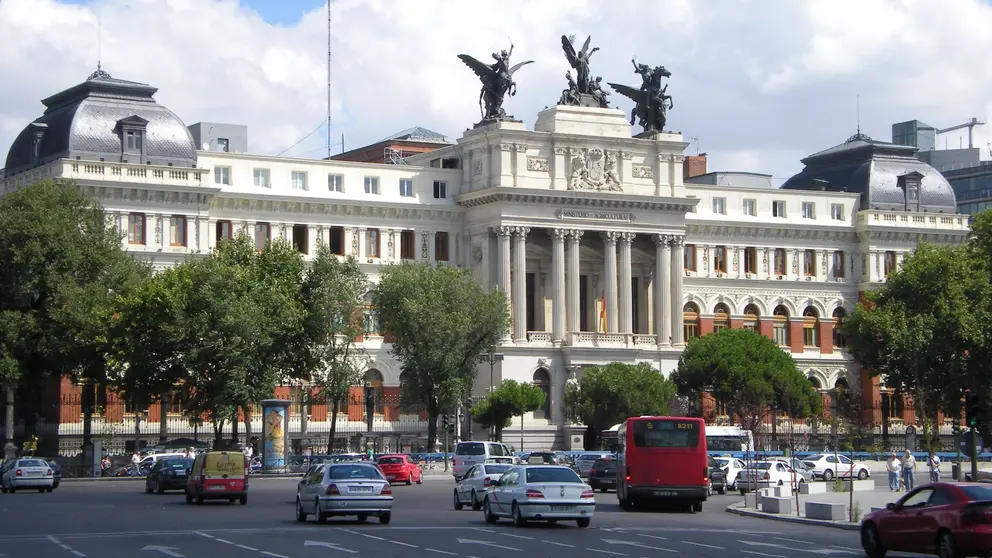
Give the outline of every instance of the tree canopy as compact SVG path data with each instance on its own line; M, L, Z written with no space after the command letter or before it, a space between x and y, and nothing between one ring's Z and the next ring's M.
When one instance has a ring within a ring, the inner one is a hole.
M796 417L809 417L820 412L821 398L807 378L797 369L794 359L772 340L754 331L743 329L725 329L716 333L693 339L681 356L677 369L672 378L680 394L689 395L698 400L705 391L727 405L741 420L743 428L754 431L762 422L768 408L776 408Z
M505 294L497 290L485 291L468 270L442 265L434 267L416 262L385 267L373 295L373 303L379 313L383 330L394 338L390 353L402 363L401 380L401 405L407 408L423 408L429 415L428 446L432 447L437 437L437 417L445 412L452 412L460 402L466 399L476 374L480 354L498 342L507 330L509 319Z
M545 403L545 393L540 387L529 383L518 383L512 380L504 380L501 385L480 402L475 405L472 410L473 420L479 424L489 427L495 427L496 441L502 441L502 429L510 425L513 417L540 409Z

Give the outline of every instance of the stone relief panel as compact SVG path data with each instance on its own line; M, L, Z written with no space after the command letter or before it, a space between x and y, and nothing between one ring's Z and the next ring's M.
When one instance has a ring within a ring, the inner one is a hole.
M549 172L549 164L548 159L540 157L527 157L527 170L535 172Z
M652 179L654 175L653 169L648 165L636 165L636 164L632 166L632 177L640 179Z
M619 177L617 152L609 152L596 148L590 149L571 149L570 171L568 179L568 190L596 190L621 191L621 183Z

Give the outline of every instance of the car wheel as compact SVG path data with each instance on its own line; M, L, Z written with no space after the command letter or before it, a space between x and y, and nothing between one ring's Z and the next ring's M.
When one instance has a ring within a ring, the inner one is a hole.
M188 492L186 492L185 495L186 504L190 506L193 502L193 496Z
M599 489L601 493L607 493L609 489L604 487Z
M488 496L484 501L483 507L485 522L492 524L498 522L499 518L492 513L491 505Z
M511 511L514 525L520 527L525 526L527 522L522 516L520 508L516 502L512 502Z
M202 505L204 501L203 497L198 495L198 496L195 497L195 504L198 505Z
M247 494L242 494L238 499L239 503L242 505L246 505L248 500Z
M864 469L861 469L858 473L858 479L860 480L864 480L868 478L868 471Z
M453 491L453 502L454 502L453 506L456 511L462 510L464 504L460 501L457 489ZM473 500L474 498L474 492L473 494Z
M54 487L47 487L45 490L46 492L51 493L54 491Z
M145 489L146 494L151 494L153 491L153 489L150 483L148 482L146 482Z
M703 503L701 502L693 502L690 506L690 508L691 512L696 513L702 512L703 507Z
M378 518L380 524L389 524L391 520L391 513L389 512L385 512L381 514L380 514Z
M829 469L826 469L823 474L823 477L825 482L829 482L833 479L834 475L833 471Z
M861 544L867 558L884 558L886 554L886 550L882 547L876 526L872 523L866 523L861 530Z
M408 475L408 477L406 481L406 485L412 485L412 476L410 475Z
M417 483L418 485L423 483L423 473L421 472L418 477L416 481L416 485Z
M315 500L314 504L315 516L318 523L327 523L328 516L325 512L321 511L319 504L319 500Z
M44 493L46 489L44 488L46 487L42 487L37 489L39 493Z
M625 511L631 511L634 506L633 500L628 497L626 498L620 497L618 488L618 500L620 508Z
M306 522L308 514L303 510L301 501L297 497L296 504L296 518L298 522Z
M580 528L588 528L590 524L591 520L590 518L580 518L576 520L577 526Z
M784 481L780 479L778 482L778 486L782 486L784 485Z
M481 504L478 502L477 497L477 493L473 490L471 494L471 498L472 506L473 511L479 511L481 508Z
M156 490L157 494L164 494L165 490L165 486L164 485L160 480L157 485Z
M366 522L368 518L368 515L366 514L361 514L357 515L357 521L360 522Z
M739 492L741 496L745 496L746 495L746 491L744 488L740 488L739 491Z
M947 531L943 531L938 536L936 547L939 558L958 558L962 555L958 553L955 542L951 533Z
M717 489L718 494L722 495L726 494L727 491L726 486L722 486Z

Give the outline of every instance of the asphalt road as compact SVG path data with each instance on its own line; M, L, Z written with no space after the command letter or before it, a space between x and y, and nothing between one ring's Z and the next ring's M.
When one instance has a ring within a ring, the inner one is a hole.
M515 526L506 521L487 526L480 512L452 510L453 482L449 476L428 477L423 485L395 486L393 520L389 526L333 518L327 525L295 522L294 509L296 479L255 479L250 486L248 506L221 503L187 506L181 493L145 494L141 482L66 482L51 495L34 492L0 495L0 555L9 558L118 558L263 558L312 558L329 556L502 558L528 555L582 557L659 557L663 556L777 558L828 556L863 556L856 532L768 521L729 514L723 508L739 500L739 495L713 496L698 515L661 509L635 512L620 511L614 493L596 494L599 504L589 529L578 529L574 524Z

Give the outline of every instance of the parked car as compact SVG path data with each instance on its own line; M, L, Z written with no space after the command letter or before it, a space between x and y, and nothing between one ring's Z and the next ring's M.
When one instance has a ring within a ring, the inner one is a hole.
M62 479L62 474L61 467L55 459L49 458L42 458L53 471L53 484L52 488L56 490L59 486Z
M768 461L779 461L784 463L795 471L798 476L802 477L804 482L812 482L817 479L812 470L801 460L795 457L788 458L784 457L770 457Z
M422 484L423 480L423 472L420 466L412 460L410 456L401 454L381 455L376 462L382 472L390 483L395 482L404 482L408 485L413 483Z
M721 466L724 472L726 485L731 490L737 490L738 479L740 474L746 467L745 463L739 459L731 457L714 457L715 461Z
M599 490L606 493L609 489L615 489L617 484L616 471L617 460L610 456L595 461L589 471L587 482L593 490Z
M197 455L187 475L185 491L186 504L202 504L205 499L226 499L233 503L238 500L242 505L247 504L248 479L244 453L238 451L212 451Z
M188 472L193 466L193 459L182 457L176 458L172 457L158 460L145 478L145 493L155 492L162 494L168 490L185 490L188 477Z
M726 474L714 457L708 457L709 475L709 490L711 495L714 490L719 494L725 494L727 489Z
M371 463L354 462L356 463L322 464L314 467L298 488L296 500L296 517L299 522L306 522L308 515L314 515L318 523L324 523L330 516L357 516L359 521L365 521L369 516L376 515L381 523L386 525L390 522L393 503L391 486L378 467Z
M577 465L580 476L585 477L589 476L589 471L597 460L610 456L612 454L606 453L602 453L598 454L586 454L578 455L574 460L575 464Z
M487 463L473 466L456 486L454 492L454 510L461 510L466 503L471 506L473 510L477 511L481 509L483 500L487 490L507 471L513 466L506 464Z
M964 556L988 556L992 545L992 485L984 484L933 483L916 488L894 503L887 504L886 509L875 511L865 516L861 528L862 547L869 558L882 558L890 551L933 554L949 558Z
M815 478L821 478L826 481L830 481L836 477L857 477L860 481L870 477L871 471L866 464L859 462L854 462L847 456L837 453L823 453L810 456L802 460L804 464L812 471Z
M486 495L483 504L483 512L487 523L495 523L502 517L511 517L515 525L522 526L530 520L539 520L554 523L560 520L575 520L580 528L588 528L595 510L595 499L593 490L570 467L558 466L525 465L514 467L502 475Z
M38 458L21 458L4 462L0 470L0 492L7 493L13 493L19 489L35 489L39 492L53 492L53 477L54 473L45 460Z
M795 474L793 469L783 462L779 461L758 461L742 471L737 482L738 489L742 495L747 491L754 490L762 483L780 486L788 485L795 489L807 481L802 475Z
M517 459L504 444L497 442L470 441L456 443L453 459L452 472L456 482L461 480L465 473L473 466L481 463L494 462L498 463L515 464Z

